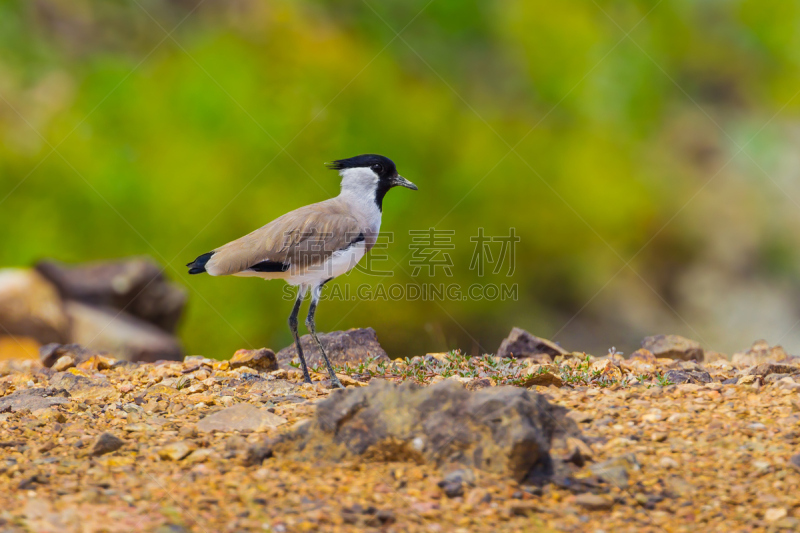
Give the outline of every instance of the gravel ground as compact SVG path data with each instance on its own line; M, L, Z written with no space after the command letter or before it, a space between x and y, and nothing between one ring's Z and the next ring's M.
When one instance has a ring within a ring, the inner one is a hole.
M794 465L800 442L800 362L775 349L756 345L749 353L699 364L637 352L627 360L614 353L601 359L576 353L545 364L439 354L388 364L371 364L342 368L341 379L350 387L366 386L369 379L410 380L424 385L454 378L470 389L501 385L524 386L569 409L585 439L570 439L551 450L558 463L569 466L568 475L536 487L480 471L458 491L446 490L441 471L429 464L353 460L336 464L314 464L279 455L254 465L248 462L249 447L286 433L314 416L316 403L332 394L323 374L314 373L315 384L301 384L297 370L260 371L196 357L181 363L131 364L96 356L75 367L62 360L61 372L43 368L38 361L1 361L0 373L0 531L158 531L346 531L372 528L387 531L800 531L800 474Z

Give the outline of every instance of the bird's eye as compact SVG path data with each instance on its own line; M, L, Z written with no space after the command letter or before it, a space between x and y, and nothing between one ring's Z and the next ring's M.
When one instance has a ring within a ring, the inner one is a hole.
M383 165L381 164L373 164L371 168L376 174L380 174L383 173L384 169Z

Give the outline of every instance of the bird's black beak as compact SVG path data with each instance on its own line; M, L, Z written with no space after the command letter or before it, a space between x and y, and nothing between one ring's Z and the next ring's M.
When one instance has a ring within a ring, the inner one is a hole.
M403 177L398 174L392 178L392 182L394 186L400 186L414 190L418 190L418 188L415 184Z

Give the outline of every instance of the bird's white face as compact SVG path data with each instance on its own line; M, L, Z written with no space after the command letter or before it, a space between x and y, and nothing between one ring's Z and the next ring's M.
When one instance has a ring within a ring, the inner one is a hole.
M380 214L384 196L392 187L401 186L414 190L418 189L415 185L398 174L394 163L386 157L370 154L332 162L329 167L339 170L342 180L341 197L348 198L351 203L363 204L365 206L371 202L370 211L375 210Z
M342 193L347 193L352 196L370 198L374 198L381 178L372 170L368 167L360 167L358 168L350 168L339 171L342 178L341 185Z

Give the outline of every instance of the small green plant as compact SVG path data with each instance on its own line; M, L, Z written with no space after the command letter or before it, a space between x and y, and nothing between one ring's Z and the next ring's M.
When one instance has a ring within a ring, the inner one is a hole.
M191 380L188 376L184 375L177 380L175 387L178 390L184 389L184 388L188 387Z
M668 386L673 384L669 378L663 374L656 375L656 379L659 385L663 387Z

